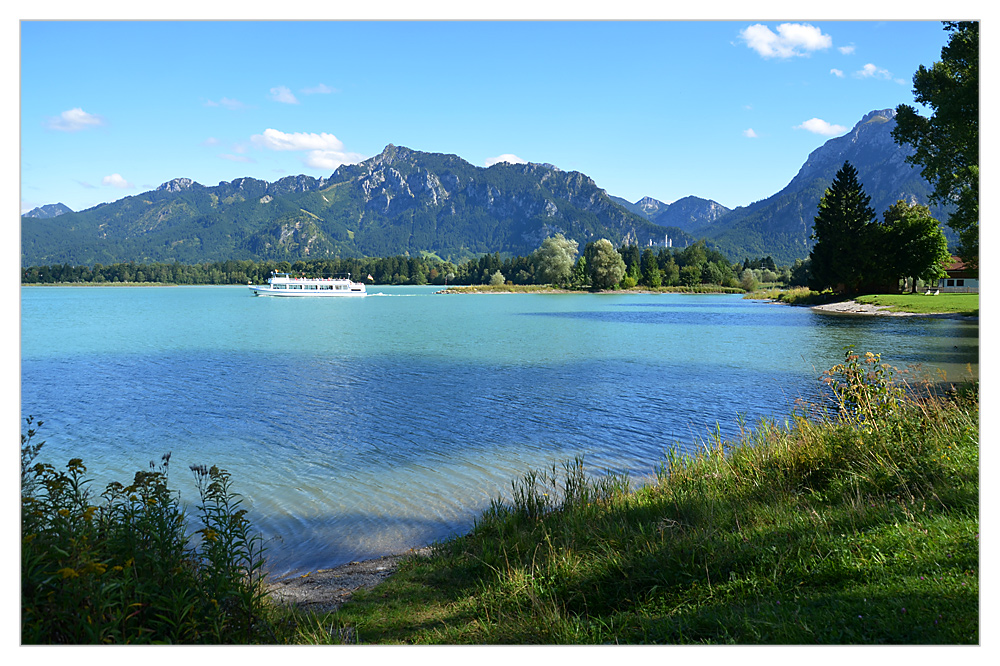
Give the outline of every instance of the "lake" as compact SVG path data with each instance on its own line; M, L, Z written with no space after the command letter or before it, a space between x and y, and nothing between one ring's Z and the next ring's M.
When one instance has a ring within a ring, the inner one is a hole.
M99 492L109 480L130 481L133 474L171 451L170 484L188 504L196 499L190 464L217 465L228 470L254 524L266 537L272 573L312 570L416 547L469 530L476 516L528 469L548 468L582 455L589 470L625 472L640 480L652 474L668 448L691 450L718 428L726 436L767 416L784 420L797 399L818 399L821 372L843 359L844 346L882 353L884 361L899 366L922 364L922 373L958 381L970 370L978 376L979 328L976 322L918 317L871 317L828 314L728 295L558 294L440 295L434 287L372 287L366 299L254 298L245 287L29 287L21 289L21 413L45 421L37 438L47 441L39 460L62 466L72 457L83 458Z

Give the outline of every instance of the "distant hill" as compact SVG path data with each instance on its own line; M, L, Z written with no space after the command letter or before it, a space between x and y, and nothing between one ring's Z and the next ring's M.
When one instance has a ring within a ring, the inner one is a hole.
M689 196L678 200L653 215L650 220L659 225L676 227L697 236L701 234L704 229L711 227L730 210L717 202L693 196Z
M675 202L668 204L650 197L644 197L633 203L619 197L611 196L612 199L628 210L644 217L660 226L676 228L696 236L703 229L710 226L721 216L730 211L716 202L693 196L685 197Z
M39 207L37 207L22 215L24 217L47 219L59 216L65 213L69 213L73 212L69 207L61 203L49 204Z
M526 255L536 249L547 236L561 232L581 245L604 236L616 244L662 242L667 232L676 246L696 240L680 229L661 227L615 203L590 177L578 172L564 172L550 165L500 163L487 168L476 167L455 155L429 153L388 145L382 153L359 164L341 166L329 179L295 175L272 183L245 177L209 188L184 177L167 182L155 190L54 219L22 218L22 265L171 261L186 263L232 259L286 259L431 253L455 261L480 254L495 252Z
M867 113L848 134L830 140L811 153L797 174L785 188L768 198L745 207L740 207L717 219L711 228L702 230L721 250L732 258L772 256L778 264L791 264L794 260L806 258L813 243L809 238L819 202L838 170L848 161L856 168L865 191L871 198L871 206L879 216L899 199L926 205L932 187L922 177L919 169L905 162L905 158L913 153L911 148L898 146L889 134L895 126L895 109L886 109ZM932 214L944 225L949 213L940 207L932 207ZM954 237L949 227L944 227L947 236Z

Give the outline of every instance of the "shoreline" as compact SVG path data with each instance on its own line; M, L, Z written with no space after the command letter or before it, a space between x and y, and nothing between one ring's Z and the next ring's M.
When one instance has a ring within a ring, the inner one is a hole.
M401 562L412 557L428 557L432 551L429 546L400 553L359 561L354 561L327 569L320 569L304 573L292 573L276 579L264 580L264 587L269 597L277 604L297 607L301 610L324 613L335 611L350 600L358 590L374 588L396 572Z

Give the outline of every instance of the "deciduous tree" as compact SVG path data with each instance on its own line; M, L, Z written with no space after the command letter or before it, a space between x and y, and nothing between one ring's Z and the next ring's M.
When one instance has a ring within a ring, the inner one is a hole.
M618 284L625 274L625 265L621 256L609 240L603 238L591 244L592 256L587 258L587 266L590 276L592 288L597 289L608 289Z
M535 274L538 282L551 284L562 287L570 285L575 260L578 253L578 242L565 238L563 234L558 233L553 236L546 238L541 245L533 254L533 260L535 264Z
M979 22L945 22L945 30L951 33L948 43L941 51L941 61L933 64L929 69L921 65L913 78L914 99L934 110L930 118L918 115L913 107L904 104L897 107L896 125L891 134L898 144L911 144L916 152L906 160L923 167L922 174L934 187L931 202L953 203L956 207L947 224L959 234L961 241L960 255L968 265L978 266L979 207L979 142L978 131L979 109Z
M880 244L880 252L885 258L879 262L884 268L887 277L893 280L904 278L913 278L913 290L916 291L916 280L922 280L927 284L946 276L944 266L950 259L946 239L938 221L932 217L928 206L911 204L901 200L884 212L884 242Z

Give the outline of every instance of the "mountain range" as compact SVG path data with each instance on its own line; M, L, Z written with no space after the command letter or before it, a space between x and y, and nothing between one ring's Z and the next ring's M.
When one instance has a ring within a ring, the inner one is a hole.
M820 198L845 160L853 163L876 211L882 212L899 198L924 203L932 188L904 158L912 152L895 144L889 134L896 120L892 109L868 113L850 133L827 142L812 153L788 186L767 199L731 211L711 200L688 196L668 205L647 196L634 203L610 195L582 172L561 170L549 164L496 164L488 168L477 167L455 155L422 152L390 144L378 155L357 164L340 166L330 177L288 176L272 183L247 177L207 187L187 178L175 178L154 190L77 212L59 212L61 204L44 206L21 216L22 265L173 261L192 263L233 259L281 259L428 254L453 261L491 252L527 255L546 237L559 232L583 245L604 236L616 244L685 246L701 236L733 259L770 256L780 264L808 256L810 227Z

